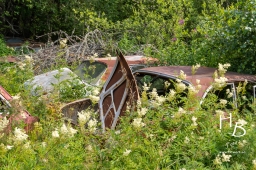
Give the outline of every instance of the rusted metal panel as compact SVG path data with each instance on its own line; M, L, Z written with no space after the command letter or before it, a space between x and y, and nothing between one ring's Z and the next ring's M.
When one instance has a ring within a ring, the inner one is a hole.
M92 101L88 98L83 99L79 100L69 103L63 107L62 106L61 111L65 119L66 120L71 122L72 124L77 125L78 125L78 112L80 112L87 109L93 109L95 113L96 112L98 111L98 106L97 104L93 105Z
M215 68L204 67L200 67L196 72L195 74L192 74L192 67L190 66L162 66L158 67L152 67L144 68L136 72L141 73L149 73L161 76L168 78L168 77L173 78L178 78L179 75L181 70L186 74L186 81L190 82L191 84L196 85L196 79L200 80L201 88L198 94L199 97L202 97L205 92L210 85L214 82L213 75L216 70ZM236 73L237 72L229 72L229 71L225 73L225 77L229 80L226 82L230 82L243 81L246 79L247 81L256 82L256 76L252 75Z
M124 57L120 52L119 54L114 67L111 73L103 87L100 96L99 106L100 116L103 130L104 132L106 128L109 128L114 129L119 120L119 117L125 115L125 111L128 104L132 104L132 101L136 101L139 97L138 95L138 91L135 79Z
M28 111L24 110L19 110L19 112L18 114L8 115L2 115L2 113L0 114L0 118L1 120L3 116L7 116L9 117L9 123L7 127L4 130L5 133L9 133L12 129L12 126L16 126L16 125L21 123L21 122L25 123L25 124L24 128L26 132L29 132L33 127L34 123L39 121L40 120L36 117L31 115ZM1 85L0 88L0 99L3 103L2 104L6 105L9 107L11 107L11 105L10 103L13 98Z

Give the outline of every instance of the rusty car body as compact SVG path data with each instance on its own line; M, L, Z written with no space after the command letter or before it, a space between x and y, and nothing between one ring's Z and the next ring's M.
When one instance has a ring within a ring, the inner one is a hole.
M165 66L151 67L139 69L133 72L129 68L128 64L122 54L118 52L118 57L110 75L107 80L102 89L98 106L94 106L95 111L98 110L99 115L103 131L104 131L108 128L114 129L119 120L119 116L125 115L125 111L127 104L131 104L132 100L134 102L139 99L144 83L151 84L149 91L155 88L157 91L158 95L164 95L169 92L170 88L165 90L165 82L175 83L179 76L180 72L183 71L186 75L186 79L181 81L187 86L197 86L197 80L200 80L201 87L197 95L198 98L201 99L201 104L209 92L213 89L212 85L214 81L213 75L216 70L215 68L201 67L197 70L195 74L192 74L192 66ZM241 74L233 72L226 72L225 76L227 79L227 86L225 91L228 87L233 94L232 97L233 102L236 103L236 88L240 82L248 81L250 85L248 89L255 100L256 95L256 76ZM71 103L63 107L62 110L64 117L71 119L71 122L77 124L77 112L87 108L92 104L89 99L83 99ZM174 85L169 86L173 87Z
M3 131L7 133L9 133L14 125L18 124L23 123L25 124L24 129L27 133L28 132L33 128L33 124L39 120L37 117L31 115L28 111L22 109L16 110L19 112L16 114L9 114L9 109L12 107L11 102L13 99L13 98L1 85L0 88L0 119L1 119L6 116L8 118L9 122L9 123L5 129Z

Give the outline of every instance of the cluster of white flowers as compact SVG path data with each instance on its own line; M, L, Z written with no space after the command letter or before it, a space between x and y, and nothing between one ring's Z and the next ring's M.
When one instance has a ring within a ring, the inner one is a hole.
M217 115L218 116L223 116L225 112L221 110L217 110L215 111Z
M142 118L135 118L132 123L132 125L136 128L140 128L146 125L145 124L145 123L142 122Z
M225 107L227 103L227 100L223 99L220 99L220 105L223 107Z
M99 103L97 102L101 99L100 98L99 96L89 95L89 97L93 103Z
M150 85L148 86L144 81L143 91L148 91L150 87Z
M176 113L181 114L185 114L186 112L183 108L179 107L178 110L178 112Z
M2 117L4 118L0 119L0 132L4 130L8 125L9 121L6 117Z
M93 119L89 120L88 124L88 128L90 132L95 132L96 130L97 125L98 121L96 119Z
M185 75L184 71L180 70L180 75L178 77L183 80L186 80L186 73Z
M176 87L176 92L179 93L183 92L186 88L186 85L183 83L182 83L180 79L176 79L177 82L176 85L175 89Z
M192 96L191 97L197 94L199 91L197 88L191 85L189 85L188 88L188 96Z
M92 62L96 60L94 59L98 57L98 53L93 54L95 55L89 57L89 60Z
M139 117L141 117L145 115L146 115L146 114L148 110L147 108L140 108L142 109L138 109L138 113Z
M15 139L14 137L15 142L20 142L25 141L28 137L28 135L24 132L25 131L19 128L15 127L14 134Z
M67 135L68 136L73 137L75 133L76 135L77 131L77 130L71 127L67 127L65 123L64 122L60 129L60 131L63 135Z
M91 116L91 113L88 111L84 110L80 112L78 112L78 118L79 124L80 126L84 126L89 120Z
M169 101L173 101L171 100L175 99L175 97L176 91L172 89L170 89L169 94L168 92L167 99Z
M213 84L214 89L219 90L223 89L224 86L225 88L226 84L226 82L229 80L225 77L221 77L219 78L215 78Z
M224 64L220 64L220 62L218 66L218 71L221 77L224 77L224 75L229 67L230 67L230 64L228 63Z
M233 157L231 155L227 155L223 152L221 156L218 154L216 158L215 158L213 162L215 165L219 165L223 163L221 162L230 162L230 158Z
M233 95L233 91L229 91L231 90L229 89L226 90L227 98L231 98Z
M193 118L192 116L193 126L197 126L198 125L196 121L197 119L197 118L193 116Z
M92 93L94 96L99 95L99 89L97 88L93 88Z
M60 137L59 133L57 129L56 128L53 132L52 130L52 137L55 138L59 138Z
M195 64L197 65L193 65L191 69L193 76L195 74L198 69L199 67L200 69L200 64Z
M152 92L150 94L152 99L156 99L158 96L157 89L155 88L153 88Z

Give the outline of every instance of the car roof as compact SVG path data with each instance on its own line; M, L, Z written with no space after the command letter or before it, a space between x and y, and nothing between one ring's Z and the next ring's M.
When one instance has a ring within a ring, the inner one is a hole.
M214 68L206 67L202 67L198 68L195 74L193 75L191 70L193 66L160 66L156 67L150 67L141 69L136 71L135 73L144 73L158 75L164 77L177 78L180 74L181 69L186 75L186 81L194 85L196 85L196 79L200 80L200 83L202 87L201 90L198 95L202 96L205 91L213 82L214 81L213 76L214 72L218 69ZM247 81L256 82L256 76L254 75L243 74L229 71L225 73L225 77L229 80L226 82L230 82L243 81L246 79Z

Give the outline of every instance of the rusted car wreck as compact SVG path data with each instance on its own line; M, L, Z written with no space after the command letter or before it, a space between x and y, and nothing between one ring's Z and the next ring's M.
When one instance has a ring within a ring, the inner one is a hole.
M187 86L196 86L200 82L201 87L197 95L201 100L201 105L208 94L213 89L214 83L219 78L213 78L213 74L217 70L213 68L203 67L198 68L194 74L192 71L192 66L171 66L151 67L139 69L133 72L131 70L124 57L121 53L118 53L118 57L114 66L100 93L100 99L98 105L94 105L94 110L98 111L103 131L107 128L114 129L119 120L119 117L125 115L126 106L140 98L142 87L145 83L151 85L148 91L156 90L159 96L168 93L178 79ZM224 94L228 88L233 97L228 99L233 101L236 106L236 88L239 84L239 82L247 82L248 95L251 95L253 100L255 100L256 94L256 76L241 74L233 72L226 72L225 77L225 83ZM78 112L86 109L92 105L91 99L83 99L68 104L62 108L63 115L74 124L77 124ZM180 71L186 75L186 79L182 80L179 78ZM165 89L165 82L170 82L169 88ZM223 94L222 98L225 98Z

